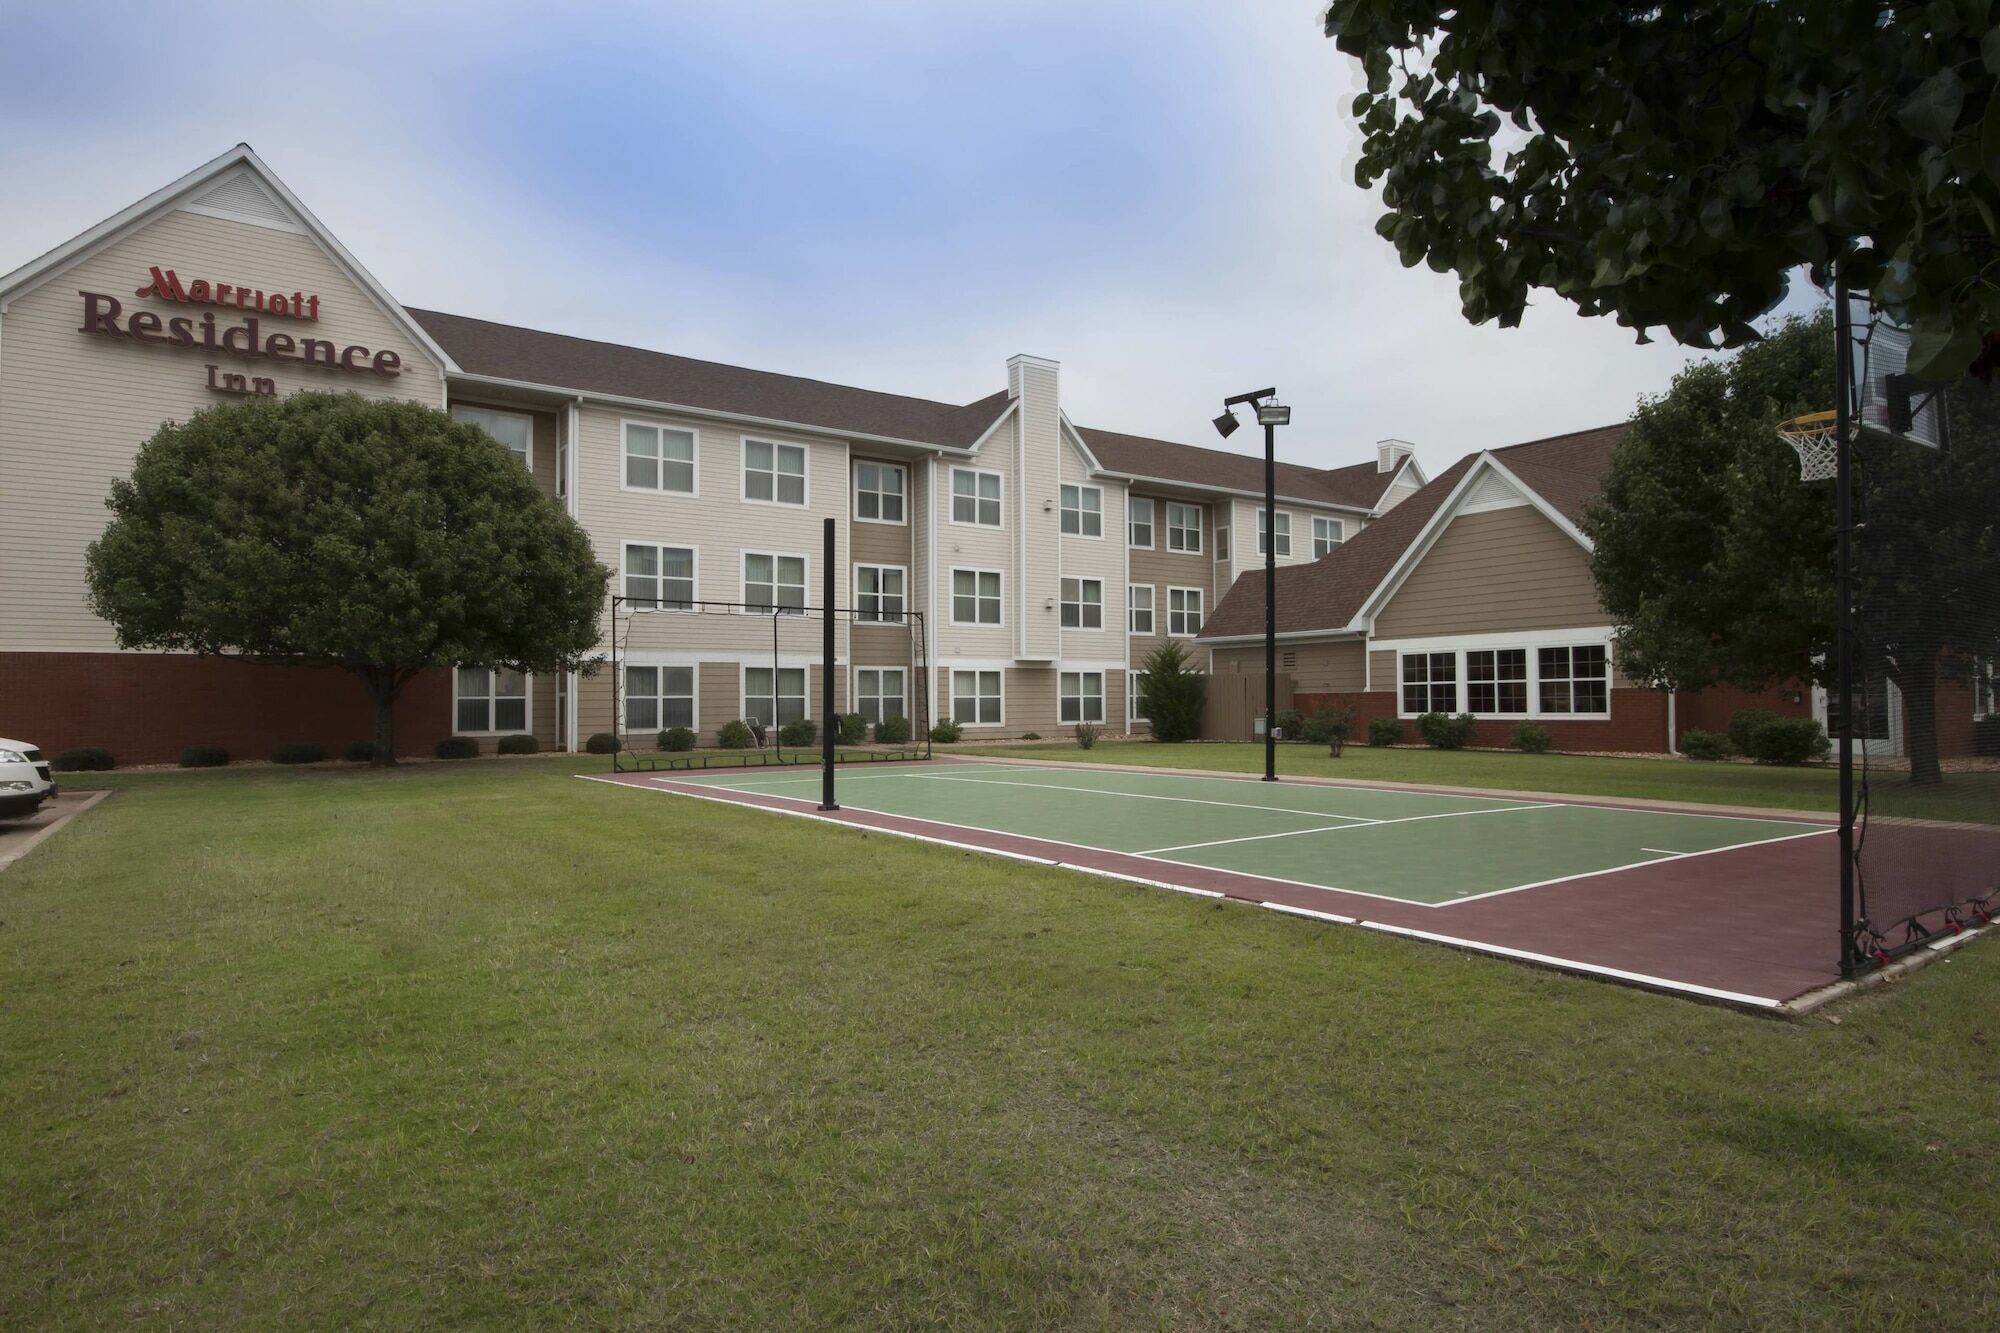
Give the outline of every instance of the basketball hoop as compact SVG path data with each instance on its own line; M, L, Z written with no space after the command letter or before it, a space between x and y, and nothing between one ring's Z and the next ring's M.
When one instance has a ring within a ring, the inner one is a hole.
M1836 476L1838 459L1837 413L1831 409L1797 416L1780 423L1776 429L1778 434L1799 456L1802 481L1816 481L1832 479Z

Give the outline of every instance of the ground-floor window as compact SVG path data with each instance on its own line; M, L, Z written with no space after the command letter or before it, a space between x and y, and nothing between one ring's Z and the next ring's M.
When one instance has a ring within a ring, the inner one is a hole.
M1143 677L1145 673L1134 671L1127 671L1127 720L1133 722L1144 720L1140 710Z
M525 732L528 725L528 689L526 677L521 673L504 668L460 667L456 674L456 731L462 733Z
M1528 682L1527 651L1523 648L1469 650L1466 655L1467 711L1477 714L1526 714L1528 710Z
M765 725L782 724L806 717L807 672L805 668L748 667L744 673L744 719Z
M951 678L953 721L963 725L998 725L1003 720L1002 687L1002 672L994 671L952 671Z
M1478 648L1405 650L1398 653L1400 714L1407 717L1430 712L1468 712L1476 716L1500 718L1604 718L1610 713L1609 647L1604 642L1542 646L1529 639L1527 643Z
M865 668L857 668L854 710L859 713L872 725L885 719L905 716L905 671L900 668Z
M1988 719L2000 714L2000 673L1996 673L1996 664L1992 659L1975 662L1974 675L1974 719Z
M1434 712L1458 712L1457 677L1457 653L1451 652L1403 653L1401 671L1402 703L1404 713L1419 714Z
M1099 722L1104 721L1104 677L1102 672L1060 672L1059 677L1059 720L1064 723Z
M625 726L628 733L662 730L669 727L695 727L694 667L690 666L627 666L624 670L624 704Z
M1609 712L1608 654L1604 644L1540 648L1539 653L1540 711L1545 714L1604 714Z

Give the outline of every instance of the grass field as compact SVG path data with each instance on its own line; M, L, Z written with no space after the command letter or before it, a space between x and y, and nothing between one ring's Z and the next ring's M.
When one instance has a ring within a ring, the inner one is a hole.
M1826 1019L1786 1024L1348 930L930 847L574 781L580 762L547 758L369 772L264 770L103 777L117 794L0 877L0 1322L22 1327L540 1325L1661 1327L1992 1326L2000 1316L1990 1257L2000 1226L2000 1166L1988 1149L2000 1054L2000 950L1981 944Z

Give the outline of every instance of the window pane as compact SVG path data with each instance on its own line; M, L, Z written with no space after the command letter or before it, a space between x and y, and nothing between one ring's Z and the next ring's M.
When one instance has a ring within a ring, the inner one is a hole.
M691 698L664 698L661 702L660 726L664 728L673 726L692 727L694 722L693 702Z
M694 490L694 467L692 462L666 462L661 465L662 470L661 489L692 494Z
M626 700L626 728L631 731L653 730L660 727L657 698L646 695L630 694Z
M773 453L771 444L757 441L747 441L745 445L745 464L746 468L768 472L773 470Z
M511 698L495 699L495 730L513 732L524 731L527 727L527 708L525 699Z
M777 480L777 498L781 503L801 505L805 504L805 483L802 476L780 475Z
M460 732L480 732L490 730L488 723L488 701L483 697L471 699L461 697L458 705L456 730Z
M658 489L660 463L656 459L628 454L626 461L626 484L631 487L645 489Z
M626 688L628 695L655 695L659 692L658 669L653 667L628 666L625 673L626 681Z

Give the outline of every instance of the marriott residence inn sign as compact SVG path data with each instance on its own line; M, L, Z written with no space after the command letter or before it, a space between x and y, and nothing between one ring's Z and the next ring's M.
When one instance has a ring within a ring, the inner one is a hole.
M217 306L228 312L251 312L233 323L209 309L195 315L164 314L147 306L126 314L123 301L112 295L82 290L82 334L170 348L217 352L348 373L393 377L403 373L400 354L288 331L294 324L267 330L265 318L280 318L307 326L318 323L322 298L315 293L277 291L203 279L184 282L174 269L151 266L147 283L134 290L134 296L189 306ZM218 393L274 396L279 392L275 378L226 371L212 362L206 365L208 388Z

